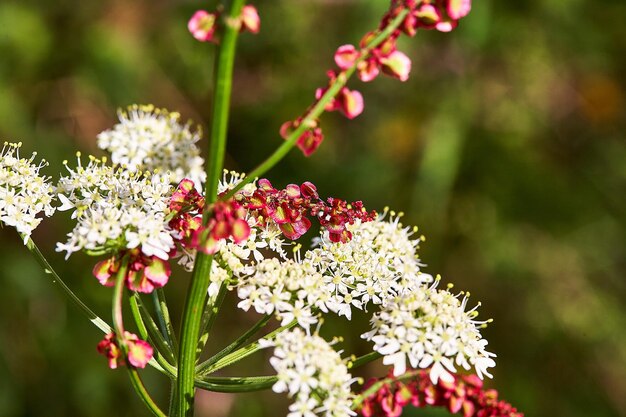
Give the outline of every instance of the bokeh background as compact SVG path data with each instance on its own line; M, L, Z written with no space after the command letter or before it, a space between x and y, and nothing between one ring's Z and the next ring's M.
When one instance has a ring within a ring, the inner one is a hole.
M405 83L386 78L365 85L355 80L349 85L365 93L366 112L352 122L334 113L322 118L326 139L316 155L306 160L297 150L267 175L275 185L313 180L322 194L364 201L369 208L391 207L405 213L405 223L418 225L427 238L421 254L429 272L438 273L483 302L481 316L496 319L484 333L499 358L494 380L487 383L530 416L626 416L626 79L626 3L622 0L477 0L469 17L451 34L424 31L400 45L413 61L412 77ZM210 107L213 46L196 42L186 31L186 21L197 8L213 7L216 2L137 0L78 1L4 0L0 2L0 139L24 142L24 154L36 150L51 163L45 173L58 179L64 159L72 159L76 151L99 154L94 136L116 122L116 109L134 103L155 103L205 125ZM0 416L146 416L123 371L110 371L94 349L101 336L50 282L10 228L0 230ZM262 19L261 34L241 36L236 69L227 167L248 172L282 141L277 133L280 124L299 115L311 102L315 88L324 84L335 48L344 43L357 43L363 33L374 27L389 2L357 0L256 0ZM94 260L78 254L66 261L53 248L72 227L62 213L36 230L35 238L58 271L97 312L108 318L110 291L98 285L89 272ZM286 401L273 394L225 395L201 394L197 416L285 416ZM254 317L237 313L222 316L210 347L217 350L236 334L232 328L254 322ZM167 288L176 316L189 276L179 275ZM168 383L149 370L144 377L160 402L167 401ZM357 318L354 324L331 323L329 332L350 332L355 340L366 324ZM243 364L237 371L267 372L266 356L260 355ZM368 348L356 341L347 341L344 347L362 353ZM384 367L370 366L365 374L383 374Z

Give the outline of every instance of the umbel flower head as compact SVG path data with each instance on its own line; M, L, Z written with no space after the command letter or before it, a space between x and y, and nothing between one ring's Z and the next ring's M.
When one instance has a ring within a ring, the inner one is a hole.
M318 247L306 253L306 257L317 271L324 276L324 284L329 292L330 304L337 313L350 318L350 307L366 310L369 303L379 305L399 295L410 291L432 281L432 276L421 272L417 250L424 237L416 236L417 228L404 226L400 221L402 213L397 214L386 209L383 213L371 221L356 220L353 224L347 226L347 231L351 233L352 240L342 243L332 241L327 233L321 233L321 239L317 240Z
M166 219L172 189L170 176L145 172L132 172L124 168L106 165L106 160L91 157L87 166L82 166L79 154L77 167L72 169L65 165L70 174L59 179L58 192L62 205L58 210L74 210L72 216L77 219L77 224L69 234L67 243L57 243L57 251L66 251L68 258L74 251L85 250L94 253L115 253L122 250L139 248L143 255L168 260L170 251L174 248L174 240Z
M432 286L419 288L411 293L401 295L385 303L380 312L375 313L371 321L373 329L361 337L374 342L374 350L383 355L383 364L394 366L393 375L398 376L406 372L408 362L412 368L430 368L429 377L435 385L439 380L451 382L457 365L467 370L474 369L481 379L484 375L491 377L487 369L495 365L494 354L485 350L487 341L480 336L479 327L490 321L475 321L477 307L465 312L468 296L462 293L456 296L445 290L436 289L437 281Z
M288 393L289 397L295 398L295 402L290 407L288 417L313 417L317 416L334 417L341 417L357 415L351 408L353 396L349 387L355 380L349 373L346 361L341 359L339 352L335 351L327 341L317 335L309 335L301 329L297 328L279 334L274 341L262 340L263 347L275 346L274 354L270 361L279 378L272 388L275 393Z
M36 153L33 153L30 159L21 158L19 154L21 143L5 143L0 154L0 220L5 224L16 228L19 233L24 235L24 243L26 243L32 232L41 223L41 218L35 217L42 212L49 217L55 212L55 208L51 205L54 197L55 189L49 182L49 178L39 174L40 169L47 164L43 161L38 165L33 163Z
M189 178L197 184L204 182L205 174L203 168L204 161L196 144L201 139L201 131L199 127L192 131L192 122L181 123L179 113L157 108L151 105L132 105L125 111L119 110L118 115L120 122L110 129L98 134L98 147L109 152L113 163L125 167L131 171L153 171L170 172L172 182L176 184L185 178Z

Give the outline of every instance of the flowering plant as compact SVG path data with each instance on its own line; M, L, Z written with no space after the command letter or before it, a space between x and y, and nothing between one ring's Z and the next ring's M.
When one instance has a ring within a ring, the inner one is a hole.
M328 71L328 84L316 90L313 103L304 113L283 124L278 132L285 142L248 175L223 170L234 53L239 32L259 33L261 20L255 6L232 0L228 8L194 13L187 26L196 40L218 44L209 152L205 161L197 146L201 132L177 113L141 104L119 112L119 124L97 136L99 147L111 156L84 160L79 153L75 164L65 163L66 173L55 185L39 172L46 163L20 157L20 144L6 144L0 154L0 220L15 229L52 279L105 335L96 348L108 360L109 368L126 367L135 391L155 416L192 416L196 388L222 392L242 392L269 389L293 398L288 417L373 415L398 416L406 404L444 406L451 412L471 416L521 416L491 390L482 390L482 379L496 363L480 331L490 320L478 321L476 307L467 309L469 294L439 288L441 278L423 272L417 249L424 237L401 223L402 214L385 208L381 213L366 209L361 201L349 202L333 197L322 198L313 182L276 187L262 176L295 146L307 157L314 153L324 139L319 118L324 111L339 111L352 120L364 110L363 94L346 86L353 74L366 83L384 74L406 82L411 70L411 60L396 47L399 36L414 36L419 28L450 32L471 9L471 0L393 0L377 29L366 33L358 45L340 45L334 56L336 68ZM29 236L41 221L40 213L50 216L56 211L68 211L77 224L56 247L68 257L79 251L98 258L92 272L101 285L112 287L112 323L100 318L64 284ZM237 307L261 315L257 323L221 351L201 363L199 359L226 296L231 293L239 299ZM371 313L371 328L360 337L372 343L372 352L358 358L337 348L343 338L324 339L320 334L324 317L350 320L355 310ZM179 331L172 325L164 288L170 279L174 261L191 273ZM263 349L274 349L269 362L275 375L232 377L214 376L218 371ZM150 395L137 371L150 365L172 380L173 394L166 413ZM351 376L351 370L380 358L393 368L389 376L361 387L362 379ZM321 228L309 251L294 243L312 228L314 220ZM122 307L128 301L137 334L128 331ZM252 338L273 319L277 319L276 328L253 342ZM153 314L146 306L143 294L152 294Z

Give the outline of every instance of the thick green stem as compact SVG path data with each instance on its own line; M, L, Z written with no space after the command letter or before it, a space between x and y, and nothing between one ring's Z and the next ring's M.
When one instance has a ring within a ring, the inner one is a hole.
M379 33L375 38L370 41L362 51L360 58L356 60L352 66L341 73L319 100L307 111L299 125L269 157L253 170L238 184L223 197L225 200L231 197L248 183L262 175L278 163L293 147L296 143L298 139L309 127L324 111L327 104L337 95L357 69L358 64L370 57L371 51L386 40L402 23L410 11L406 9L398 14L388 25L384 30Z
M36 259L40 265L44 270L45 273L52 276L52 282L58 286L70 299L88 318L93 324L106 334L110 333L112 330L111 326L109 325L82 302L78 296L70 289L54 270L40 251L32 239L28 238L26 245L27 248ZM20 234L21 239L25 239L24 235Z
M217 198L217 186L222 173L227 134L231 90L235 51L240 25L238 19L244 5L244 0L233 0L229 12L225 16L221 42L216 60L213 108L211 119L209 157L206 164L207 174L206 192L205 197L208 204L215 202ZM196 259L194 270L188 291L183 312L180 347L179 351L178 388L175 398L175 408L178 412L179 417L191 417L193 414L196 353L200 330L202 315L207 297L207 291L210 280L210 273L212 257L199 253ZM205 213L205 225L208 219L209 209Z

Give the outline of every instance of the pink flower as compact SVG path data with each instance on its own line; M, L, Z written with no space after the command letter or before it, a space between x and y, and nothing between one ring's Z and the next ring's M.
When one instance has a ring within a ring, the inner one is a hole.
M347 44L339 47L334 55L334 59L337 65L341 70L345 70L349 68L354 65L355 61L359 58L360 52L352 45Z
M171 269L168 262L155 256L148 257L142 254L139 249L133 249L113 256L97 263L93 269L93 274L103 286L113 286L124 255L129 257L127 274L124 278L126 287L130 290L145 293L151 293L154 289L163 287L168 281L171 274Z
M246 219L246 211L241 204L234 200L230 200L223 202L219 201L214 204L212 208L212 215L206 227L200 227L194 234L192 238L192 245L198 250L207 254L215 254L219 248L219 242L224 239L231 238L236 243L240 243L244 241L249 237L251 230Z
M403 53L396 50L388 56L380 59L380 61L384 73L392 76L404 82L408 79L411 69L411 62L410 58Z
M449 17L454 20L458 20L466 16L470 12L471 8L471 0L447 0L447 5L446 9Z
M304 131L297 140L296 145L303 153L307 157L314 153L316 149L320 146L324 138L321 128L317 126L317 122L315 122L313 126ZM297 128L301 121L301 117L294 122L291 121L283 123L280 129L280 135L286 140L291 133L291 132Z
M214 36L216 27L217 15L203 10L197 10L188 22L188 29L193 36L198 40L204 42L215 42Z
M484 390L481 380L475 375L455 376L451 382L446 382L441 379L434 385L430 379L428 370L420 370L408 382L392 381L384 385L376 392L364 400L359 411L363 417L397 417L401 415L404 407L410 403L416 407L423 407L430 406L445 407L451 414L460 414L464 417L523 417L523 414L506 402L498 399L498 393L494 390ZM364 391L376 383L377 379L371 379L364 387Z
M153 348L147 342L140 339L135 334L128 332L124 332L124 338L122 341L126 348L128 353L128 362L131 366L139 368L144 368L153 356ZM105 337L97 346L97 351L107 357L110 369L115 369L121 365L125 365L124 359L120 345L115 333L108 333Z
M241 19L241 31L247 31L255 34L259 33L260 29L260 18L257 10L254 6L250 5L245 5L242 10Z

